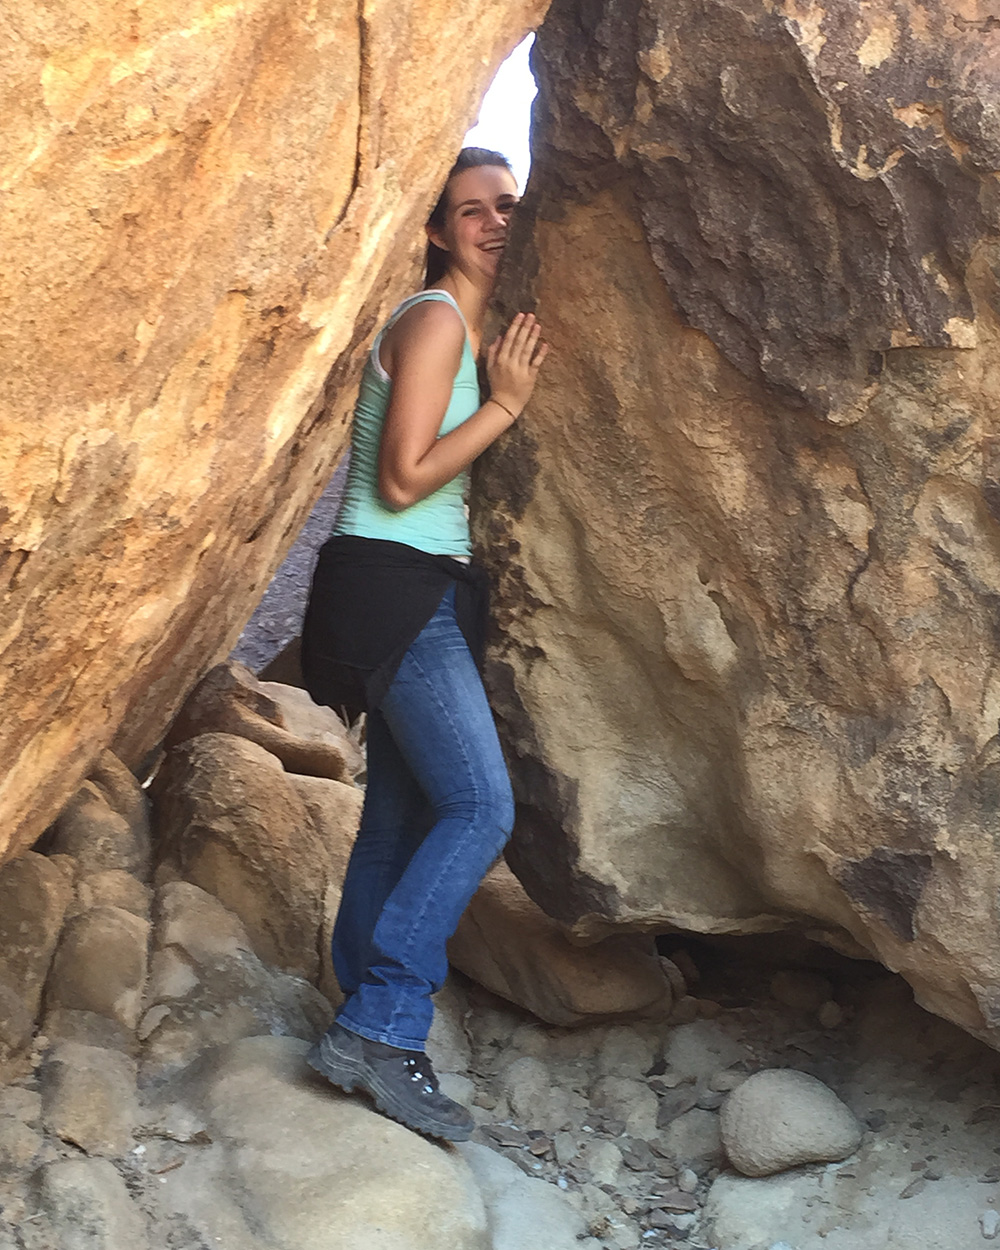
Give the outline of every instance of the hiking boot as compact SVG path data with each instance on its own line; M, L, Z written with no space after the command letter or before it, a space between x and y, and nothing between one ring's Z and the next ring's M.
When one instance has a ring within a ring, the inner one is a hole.
M440 1092L437 1079L426 1053L402 1049L364 1038L335 1023L306 1055L306 1063L332 1083L350 1094L358 1087L369 1094L383 1114L426 1136L454 1141L465 1141L471 1136L476 1124L465 1108Z

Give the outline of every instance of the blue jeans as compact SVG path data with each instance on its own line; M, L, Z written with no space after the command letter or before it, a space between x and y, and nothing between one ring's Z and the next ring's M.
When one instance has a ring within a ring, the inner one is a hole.
M346 999L336 1018L342 1026L366 1038L410 1050L423 1050L433 1015L432 994L442 987L447 973L446 944L480 882L508 839L513 825L513 797L493 720L475 663L457 623L452 589L408 650L378 710L370 713L367 732L368 784L359 832L350 858L332 941L334 971Z

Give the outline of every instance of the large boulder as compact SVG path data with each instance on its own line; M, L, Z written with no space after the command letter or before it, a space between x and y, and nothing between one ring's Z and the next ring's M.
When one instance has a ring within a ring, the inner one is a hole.
M514 229L504 308L535 306L554 348L531 406L479 475L478 537L499 582L490 685L512 760L520 811L509 860L536 903L586 936L626 928L751 933L793 925L850 953L874 955L909 978L921 1002L996 1044L1000 1039L997 805L1000 788L1000 682L995 658L1000 619L1000 446L996 437L1000 295L1000 97L996 19L977 1L958 14L936 0L829 9L729 0L661 6L556 0L536 45L535 165L527 201Z
M29 846L77 789L99 751L110 743L131 767L157 742L190 688L231 646L343 449L354 378L376 321L415 282L423 222L495 67L544 13L546 1L410 0L360 9L352 0L311 7L288 0L131 4L121 0L81 7L70 0L13 0L5 8L3 139L4 255L0 294L3 309L4 440L0 453L0 583L4 600L0 681L0 858Z
M175 1120L187 1108L191 1125L198 1122L211 1144L199 1149L196 1166L185 1166L165 1175L159 1198L163 1209L183 1216L203 1240L227 1250L262 1250L293 1245L301 1250L414 1250L488 1250L487 1212L472 1172L459 1154L432 1143L378 1114L362 1098L346 1096L313 1075L303 1062L308 1043L286 1038L255 1037L212 1050L162 1090L161 1100L167 1119Z
M553 1025L570 1026L617 1014L669 1014L674 1001L672 987L651 938L636 934L615 935L589 944L572 943L565 930L530 899L502 860L489 872L467 908L447 949L451 963L482 985Z

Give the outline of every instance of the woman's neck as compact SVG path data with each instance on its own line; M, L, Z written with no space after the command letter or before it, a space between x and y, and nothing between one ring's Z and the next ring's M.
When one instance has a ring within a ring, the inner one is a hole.
M436 285L438 289L445 290L453 296L465 319L473 349L478 355L487 305L492 289L492 282L488 288L472 281L468 276L461 272L449 269Z

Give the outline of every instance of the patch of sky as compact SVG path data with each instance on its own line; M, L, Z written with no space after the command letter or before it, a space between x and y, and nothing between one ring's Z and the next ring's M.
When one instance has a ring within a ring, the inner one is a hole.
M510 161L521 192L526 184L530 167L530 123L531 105L538 89L529 66L529 52L535 36L530 34L502 64L484 98L476 125L466 134L465 145L484 147L502 152Z

